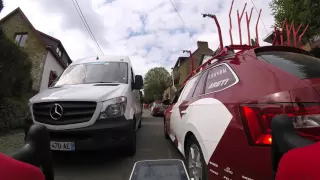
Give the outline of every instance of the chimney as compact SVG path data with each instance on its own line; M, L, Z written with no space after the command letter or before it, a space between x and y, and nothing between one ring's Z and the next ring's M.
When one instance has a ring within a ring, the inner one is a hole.
M208 46L208 42L202 41L197 41L197 44L198 48L204 49L208 49L209 47Z

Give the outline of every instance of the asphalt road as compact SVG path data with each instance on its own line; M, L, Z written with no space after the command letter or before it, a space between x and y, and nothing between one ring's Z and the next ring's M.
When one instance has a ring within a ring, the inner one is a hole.
M181 159L182 157L178 151L170 141L164 138L163 129L163 117L152 117L149 110L145 110L143 114L142 127L137 133L137 152L135 156L129 157L124 156L120 150L111 150L98 152L62 153L54 154L54 164L56 180L128 180L132 169L135 162L140 160L163 159Z

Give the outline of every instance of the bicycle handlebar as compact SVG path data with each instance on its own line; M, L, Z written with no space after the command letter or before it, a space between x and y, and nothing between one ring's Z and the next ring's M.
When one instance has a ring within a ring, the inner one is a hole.
M44 173L46 180L54 180L54 172L52 164L52 156L50 148L50 141L49 132L47 128L43 125L32 125L30 128L26 137L26 141L24 147L23 147L11 157L15 158L14 159L42 168L42 172Z
M297 134L293 124L293 120L288 115L284 114L280 115L278 115L273 118L271 123L272 137L271 154L273 175L275 179L275 177L278 167L280 160L285 153L292 149L302 147L313 144L314 142L304 138Z

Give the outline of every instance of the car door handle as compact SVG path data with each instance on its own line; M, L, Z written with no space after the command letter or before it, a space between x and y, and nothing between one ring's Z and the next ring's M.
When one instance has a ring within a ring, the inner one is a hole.
M186 113L187 115L187 110L183 110L185 111L181 111L181 114L185 115Z

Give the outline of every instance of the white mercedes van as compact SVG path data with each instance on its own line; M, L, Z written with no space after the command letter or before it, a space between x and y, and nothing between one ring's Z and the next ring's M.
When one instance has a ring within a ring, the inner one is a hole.
M50 143L52 150L62 151L95 150L109 147L124 146L129 155L134 155L136 151L136 130L141 127L141 114L140 95L139 91L143 85L143 78L139 75L135 75L129 57L123 57L105 56L97 58L88 58L75 61L58 77L48 89L43 91L31 98L29 104L32 117L34 124L43 124L49 129L51 142Z

